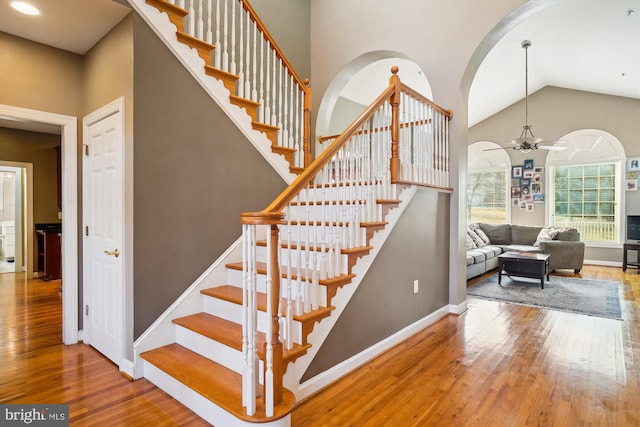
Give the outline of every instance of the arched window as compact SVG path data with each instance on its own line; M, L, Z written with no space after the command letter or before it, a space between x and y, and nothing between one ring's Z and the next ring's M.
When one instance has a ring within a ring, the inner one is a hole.
M549 225L574 227L580 231L581 240L598 244L619 244L621 240L621 218L620 205L624 151L620 142L612 135L600 130L587 129L575 131L562 138L566 143L567 149L562 151L552 151L548 154L546 165L549 171L547 213Z
M509 173L511 164L508 154L503 150L495 149L501 147L493 142L482 141L471 144L468 148L467 210L467 223L479 222L492 223L508 223L509 214Z

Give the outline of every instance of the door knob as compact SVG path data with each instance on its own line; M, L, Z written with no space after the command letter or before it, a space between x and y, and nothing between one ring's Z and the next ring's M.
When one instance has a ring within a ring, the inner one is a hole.
M116 247L116 249L112 251L105 250L104 253L111 256L112 255L116 257L116 259L119 255L119 251Z

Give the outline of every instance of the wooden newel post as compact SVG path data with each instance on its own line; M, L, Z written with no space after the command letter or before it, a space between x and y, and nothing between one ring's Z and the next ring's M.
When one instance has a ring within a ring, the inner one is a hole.
M310 113L312 106L312 94L309 79L305 79L304 84L305 84L304 99L304 138L303 142L304 160L304 168L308 167L311 162L310 143Z
M401 89L400 86L400 80L397 74L399 69L396 65L391 68L392 75L390 78L389 83L395 87L395 90L391 98L392 117L391 120L391 158L390 163L391 183L396 182L399 178L400 165L399 152L399 131L400 127L399 118L399 110Z
M283 346L279 339L279 315L280 293L280 272L278 256L279 245L279 229L277 224L270 225L270 236L269 234L271 253L269 254L271 266L271 284L272 290L270 300L266 303L270 304L271 322L271 336L266 338L272 347L273 355L273 388L274 404L276 405L282 401L283 391L283 377L284 373L283 364Z

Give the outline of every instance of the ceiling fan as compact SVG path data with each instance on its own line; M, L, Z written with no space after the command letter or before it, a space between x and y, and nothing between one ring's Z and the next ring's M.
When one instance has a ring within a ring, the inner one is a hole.
M531 45L531 41L525 40L521 42L521 46L525 51L525 124L519 137L510 141L511 146L483 150L487 151L505 149L512 149L523 153L527 153L535 149L556 150L563 150L567 148L566 146L554 145L566 142L561 140L551 141L545 141L541 138L536 138L533 134L531 129L532 127L528 121L528 49Z

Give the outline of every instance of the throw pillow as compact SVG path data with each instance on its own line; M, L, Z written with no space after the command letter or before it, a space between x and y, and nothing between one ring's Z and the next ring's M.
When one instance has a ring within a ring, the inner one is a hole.
M483 241L485 245L487 245L491 244L491 242L487 235L485 234L483 230L478 227L479 228L474 229L475 234Z
M536 240L534 244L534 246L539 246L540 241L545 241L554 240L557 236L560 233L561 229L556 227L545 227L540 231Z
M467 235L471 237L474 243L476 248L479 248L485 246L485 242L477 235L475 231L469 228L467 230Z
M467 236L466 245L467 250L469 250L476 249L477 247L475 244L475 243L469 232L467 232Z

